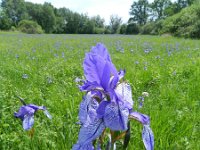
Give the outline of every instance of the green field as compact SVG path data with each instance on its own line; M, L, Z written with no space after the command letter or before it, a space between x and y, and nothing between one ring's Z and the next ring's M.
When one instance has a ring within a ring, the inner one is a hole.
M200 40L191 40L179 39L167 36L160 37L156 36L149 36L101 35L31 35L15 33L0 33L0 133L0 150L7 150L17 149L24 150L45 150L49 149L62 150L70 150L72 145L76 143L79 129L78 120L78 109L84 93L80 92L74 81L76 77L83 78L83 72L82 63L86 52L90 51L90 48L100 42L106 46L117 69L126 69L125 79L131 84L134 103L134 109L150 116L151 120L151 127L154 133L155 139L155 150L200 150ZM13 114L22 105L16 96L24 97L27 104L32 103L46 106L53 117L52 121L48 119L40 111L35 115L34 134L23 130L21 120L14 118ZM128 150L140 150L144 149L141 136L142 126L137 122L132 121L131 124L131 141ZM143 108L139 109L138 97L145 91L149 93L149 97L145 99Z

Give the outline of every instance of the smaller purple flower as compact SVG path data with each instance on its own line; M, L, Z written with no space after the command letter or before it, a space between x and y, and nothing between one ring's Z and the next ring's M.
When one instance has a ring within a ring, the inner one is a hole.
M23 124L23 128L24 130L28 130L31 129L34 123L34 115L37 111L38 110L43 110L44 113L50 120L52 117L47 110L46 107L42 106L38 106L33 104L27 104L29 105L24 105L20 107L19 111L14 113L14 115L16 118L20 118L22 120Z

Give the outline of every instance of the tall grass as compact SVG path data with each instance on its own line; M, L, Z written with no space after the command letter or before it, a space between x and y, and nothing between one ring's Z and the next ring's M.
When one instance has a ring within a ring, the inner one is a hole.
M181 150L185 149L200 150L200 49L200 41L196 40L188 40L169 37L146 36L96 35L33 35L5 33L0 33L0 139L0 149L4 150L19 149L28 150L65 149L70 150L77 139L79 129L78 120L78 112L79 104L82 99L83 93L79 92L76 83L74 81L76 77L83 78L83 72L82 63L86 52L98 42L102 42L108 49L111 55L113 62L118 69L126 69L126 73L125 77L131 85L133 94L134 104L134 109L138 111L139 107L138 97L145 91L151 95L145 99L144 106L139 110L143 113L151 116L151 125L155 138L155 150ZM26 103L32 103L46 106L54 119L49 120L39 111L35 117L34 131L27 132L22 129L22 124L20 120L14 118L13 113L18 110L21 104L16 95L25 98ZM141 136L141 127L139 123L135 122L131 122L131 141L128 149L133 150L139 150L144 149ZM31 137L31 132L35 133ZM27 78L22 77L26 74Z

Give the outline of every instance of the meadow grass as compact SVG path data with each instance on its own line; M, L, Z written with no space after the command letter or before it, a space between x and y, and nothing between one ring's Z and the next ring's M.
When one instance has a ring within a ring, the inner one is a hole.
M200 40L188 40L169 37L148 36L104 35L33 35L0 32L0 36L0 136L0 150L7 150L17 149L24 150L41 150L54 149L61 150L63 149L70 150L72 145L76 143L79 129L78 120L78 114L79 104L84 94L80 92L74 81L76 77L83 78L84 75L82 65L83 60L86 52L90 51L90 48L100 42L104 44L109 50L112 59L118 70L121 69L126 69L125 79L131 84L134 103L134 109L150 116L151 120L151 127L154 133L155 139L155 150L200 150L200 47ZM38 112L35 117L34 129L29 132L23 130L21 120L15 119L13 114L22 105L16 95L25 98L25 103L33 103L37 105L45 105L53 117L52 120L47 119L42 112ZM140 150L144 149L141 136L142 126L137 122L132 121L131 124L131 139L128 150ZM139 106L138 97L145 91L149 93L149 97L145 99L144 106L139 110Z

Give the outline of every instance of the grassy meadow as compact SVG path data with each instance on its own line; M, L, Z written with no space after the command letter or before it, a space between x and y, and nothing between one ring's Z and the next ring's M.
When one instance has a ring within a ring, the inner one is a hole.
M78 121L78 109L84 93L80 92L74 81L76 77L83 78L84 76L82 65L83 60L86 52L90 51L90 48L100 42L106 46L117 69L126 69L125 79L131 84L134 103L134 109L150 116L151 120L151 127L154 133L155 139L155 150L200 150L200 40L195 40L174 38L169 36L157 37L159 36L95 35L29 35L25 34L0 32L0 136L0 150L45 150L49 149L62 150L70 150L77 140L79 128ZM21 119L15 119L13 113L17 111L22 105L17 96L24 98L27 104L45 105L54 119L50 120L41 112L37 112L35 116L34 130L29 131L23 131ZM137 121L131 121L131 139L128 150L140 150L144 149L141 136L142 127ZM138 97L145 91L149 93L149 97L145 98L144 106L139 108Z

